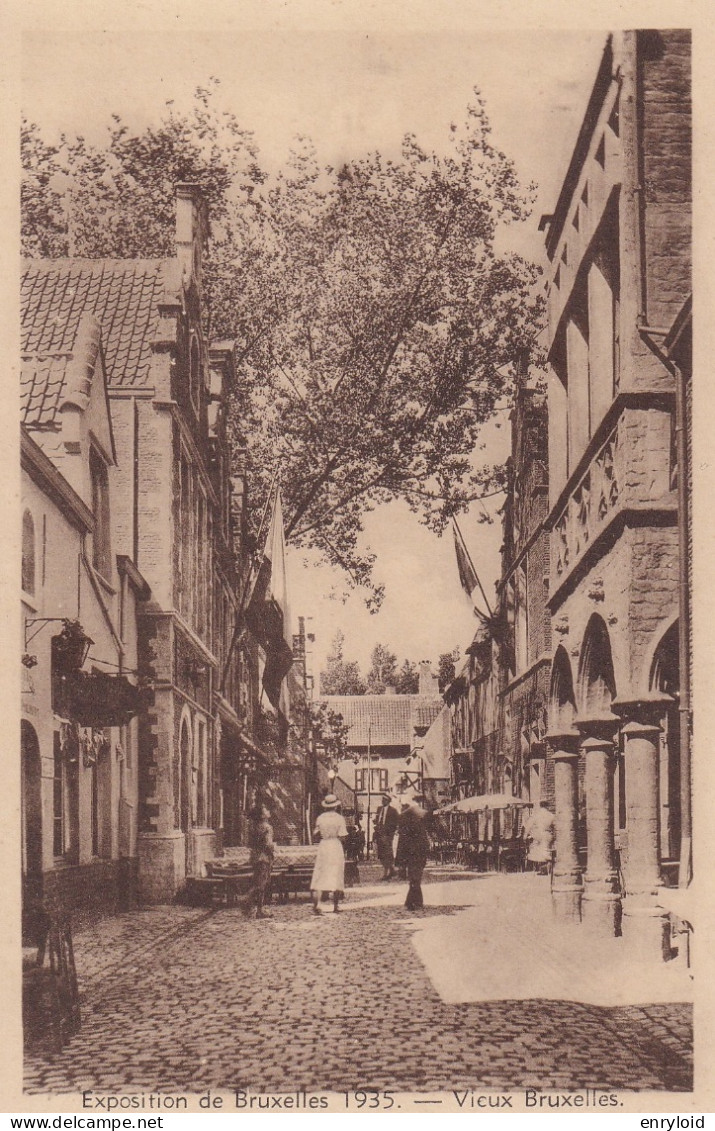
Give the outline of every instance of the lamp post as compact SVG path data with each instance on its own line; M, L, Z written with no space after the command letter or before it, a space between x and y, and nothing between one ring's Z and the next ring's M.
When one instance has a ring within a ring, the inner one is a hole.
M367 839L366 850L366 860L369 860L369 848L371 837L371 828L370 824L371 810L371 725L369 722L368 727L367 762L367 784L368 788L367 807L366 835Z

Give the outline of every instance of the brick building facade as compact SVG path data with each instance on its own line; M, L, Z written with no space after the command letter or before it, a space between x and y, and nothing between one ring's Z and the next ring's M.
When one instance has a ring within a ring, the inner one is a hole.
M494 617L480 626L467 652L467 661L444 695L452 710L453 780L455 797L506 792L535 802L553 800L553 764L547 757L546 732L549 688L551 623L546 604L548 589L549 538L544 525L548 510L548 422L545 395L534 388L522 386L515 395L511 416L511 451L508 489L502 511L502 565Z
M524 385L517 391L511 416L512 436L511 475L503 515L502 573L498 588L501 622L507 630L499 651L501 663L500 679L501 743L506 768L502 788L533 801L550 803L553 795L553 774L546 747L547 713L551 643L551 626L546 604L549 575L549 540L544 524L548 511L548 413L544 394Z
M639 945L661 947L664 920L657 893L670 865L683 867L681 833L689 821L680 800L690 769L684 768L680 710L679 635L682 627L681 542L678 484L686 469L678 463L678 380L667 344L690 293L690 43L687 31L638 31L609 36L571 162L553 214L543 218L549 262L549 462L551 579L548 603L554 632L548 738L554 757L556 830L554 897L562 911L611 932L620 929ZM587 858L584 875L578 853L579 760L582 764Z

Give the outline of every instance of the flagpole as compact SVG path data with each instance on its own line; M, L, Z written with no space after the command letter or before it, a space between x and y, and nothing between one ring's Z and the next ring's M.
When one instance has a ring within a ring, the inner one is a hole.
M453 521L455 529L460 539L461 545L474 573L480 591L491 619L494 615L488 601L479 576L465 542L460 528L455 517L453 517Z

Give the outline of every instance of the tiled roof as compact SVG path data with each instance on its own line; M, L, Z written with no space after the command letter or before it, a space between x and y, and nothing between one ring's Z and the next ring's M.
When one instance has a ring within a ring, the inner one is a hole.
M72 351L81 315L86 311L93 313L100 322L109 385L139 388L148 383L151 357L151 342L157 331L159 314L157 304L164 295L166 287L165 260L100 260L59 259L55 260L27 260L24 265L22 283L22 354L43 359L42 364L51 356Z
M429 699L416 695L395 695L335 696L322 696L321 700L337 713L342 714L344 723L350 728L346 739L348 747L365 747L368 743L368 732L371 746L412 746L415 726L427 728L435 719L444 705L441 699Z
M444 706L444 702L441 698L435 699L426 699L418 698L414 704L413 723L414 727L429 728L437 717Z
M412 737L411 711L413 695L375 695L353 696L347 695L321 697L333 711L342 714L345 725L349 727L346 741L348 746L368 746L368 729L370 742L374 746L410 746Z
M21 368L21 422L29 427L45 428L52 425L60 402L68 359L66 355L48 355L43 357L23 358Z

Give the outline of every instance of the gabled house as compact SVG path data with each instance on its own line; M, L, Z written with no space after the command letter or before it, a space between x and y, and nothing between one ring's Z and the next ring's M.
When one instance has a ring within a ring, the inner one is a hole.
M116 451L107 396L103 341L99 321L85 310L61 343L34 336L40 317L27 320L21 367L22 632L24 641L21 716L22 852L24 905L29 909L39 900L107 906L127 905L136 895L138 784L138 715L143 706L138 662L137 605L150 596L149 587L130 558L115 551Z
M337 775L354 793L357 810L367 814L366 832L371 835L373 818L383 792L396 793L423 788L424 772L422 749L425 737L445 706L438 690L438 680L431 674L429 662L421 662L418 694L397 694L389 690L383 695L320 696L320 700L341 716L348 729L346 742L347 756L337 765ZM443 764L431 741L431 764Z
M258 684L255 654L233 634L244 551L241 521L245 484L240 475L232 482L224 404L226 391L235 374L231 343L209 344L205 337L201 258L208 229L206 208L197 185L177 187L176 255L162 259L102 260L71 259L27 261L23 275L23 335L25 348L37 354L60 353L72 347L82 319L91 313L101 331L116 462L112 472L112 552L134 563L152 591L139 610L139 664L153 688L153 700L141 716L138 738L138 852L141 896L150 902L168 899L221 848L225 791L233 824L239 823L235 808L247 794L240 775L251 773L251 738Z

